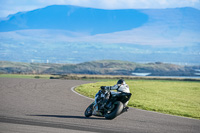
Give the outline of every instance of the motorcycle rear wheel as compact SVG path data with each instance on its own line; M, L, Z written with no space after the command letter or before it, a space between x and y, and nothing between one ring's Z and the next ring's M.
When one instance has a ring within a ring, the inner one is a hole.
M106 119L114 119L116 117L122 112L123 108L123 103L119 101L118 101L114 103L114 107L115 106L113 110L109 113L108 112L105 116Z

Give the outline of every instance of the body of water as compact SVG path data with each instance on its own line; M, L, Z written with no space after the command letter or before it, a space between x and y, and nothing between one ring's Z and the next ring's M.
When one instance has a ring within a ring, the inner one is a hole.
M133 76L144 76L155 77L168 78L195 78L200 79L200 73L196 73L194 74L198 76L148 76L152 73L132 73ZM199 71L200 71L200 70L199 69Z

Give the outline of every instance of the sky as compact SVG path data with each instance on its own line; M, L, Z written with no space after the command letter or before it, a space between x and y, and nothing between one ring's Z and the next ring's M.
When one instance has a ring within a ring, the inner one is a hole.
M167 8L186 7L192 7L200 10L200 0L0 0L0 18L3 18L9 16L7 15L18 13L16 12L28 11L36 9L45 7L51 5L75 5L79 6L96 8L105 9L153 9Z

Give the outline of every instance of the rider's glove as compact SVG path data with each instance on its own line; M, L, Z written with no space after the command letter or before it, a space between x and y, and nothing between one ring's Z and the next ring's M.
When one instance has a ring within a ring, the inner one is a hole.
M122 86L120 85L122 84L117 84L118 87Z
M105 90L106 86L101 86L100 88L103 90Z

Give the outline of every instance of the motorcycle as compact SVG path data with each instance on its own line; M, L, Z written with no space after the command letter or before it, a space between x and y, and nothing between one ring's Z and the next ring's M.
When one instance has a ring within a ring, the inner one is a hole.
M103 101L104 100L99 100L97 104L95 105L95 102L94 102L88 106L86 110L85 111L85 116L88 117L92 116L92 115L96 116L105 117L107 119L113 119L119 115L127 111L128 110L128 106L127 108L125 104L130 99L132 94L131 93L119 92L120 93L116 92L110 91L112 92L107 92L110 93L110 97L106 105L105 104ZM98 113L94 113L95 106L98 106L100 107L98 111ZM102 107L103 103L105 106Z

